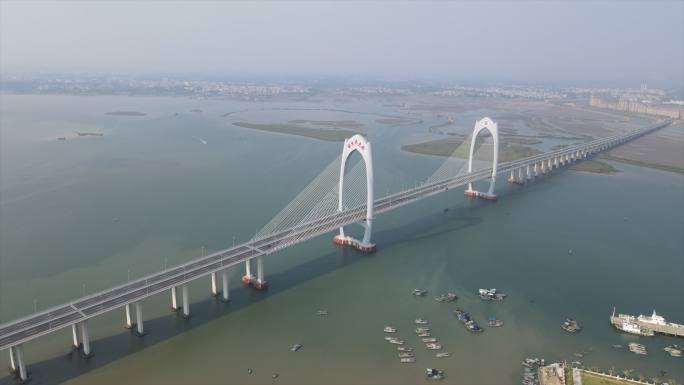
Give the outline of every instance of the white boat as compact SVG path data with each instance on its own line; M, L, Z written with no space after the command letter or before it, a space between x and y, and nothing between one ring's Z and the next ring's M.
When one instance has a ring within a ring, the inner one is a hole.
M437 343L430 343L426 344L427 349L432 350L441 350L442 348L441 344Z
M415 363L415 357L408 357L404 358L400 358L400 362L403 363Z
M426 343L430 343L437 342L437 340L438 339L430 337L432 338L422 338L422 342Z
M398 346L397 349L398 351L403 352L411 352L414 350L411 348L402 346Z
M441 353L436 353L435 356L437 358L449 357L450 355L450 353L446 352L439 352Z
M404 341L399 339L396 339L396 338L388 341L390 344L403 345L404 343Z
M396 333L397 331L397 329L391 326L385 326L383 330L386 333Z
M423 333L418 333L417 336L420 337L430 337L430 333L428 332L421 332Z
M404 353L399 353L398 356L400 358L406 358L415 357L415 354L407 352L402 352Z
M430 323L426 320L421 318L415 319L415 324L424 325Z
M416 333L427 332L431 331L429 327L417 327L415 330Z

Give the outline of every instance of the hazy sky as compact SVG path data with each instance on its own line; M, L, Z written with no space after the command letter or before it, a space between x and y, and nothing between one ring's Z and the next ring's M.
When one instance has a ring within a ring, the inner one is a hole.
M319 75L519 82L549 82L587 84L638 84L643 81L655 84L681 87L684 82L684 1L668 1L496 2L265 2L130 1L50 2L0 0L0 70L7 73L19 70L122 72L138 73L173 72L258 76Z

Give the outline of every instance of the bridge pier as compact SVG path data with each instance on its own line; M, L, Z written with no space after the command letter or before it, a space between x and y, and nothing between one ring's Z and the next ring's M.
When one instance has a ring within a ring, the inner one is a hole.
M79 349L78 332L78 326L77 324L73 324L71 325L72 333L72 341L73 339L72 345L74 350L78 350Z
M214 273L211 273L211 292L212 296L216 297L219 293L217 289L216 272L212 272Z
M178 306L177 299L177 287L175 286L174 285L171 289L171 298L172 306L171 304L172 311L176 312L181 308Z
M88 330L87 325L87 321L82 321L80 324L81 336L83 348L83 356L84 358L88 358L92 357L90 346L90 343Z
M190 314L188 290L187 284L182 285L182 291L183 311L183 315L185 319L190 318Z
M140 301L139 301L135 303L136 316L137 326L136 334L140 337L144 336L146 334L144 330L142 311L142 307Z
M242 278L242 282L247 285L251 284L254 279L254 276L252 275L251 268L251 258L245 261L245 274Z
M15 373L17 369L17 364L16 366L14 355L15 357L14 348L13 346L10 346L8 352L9 350L10 362L10 373Z
M266 289L268 287L268 283L265 281L264 277L263 260L263 256L259 256L255 259L257 259L257 277L255 282L253 282L253 287L260 290Z
M527 164L526 167L526 179L532 179L531 167L530 164Z
M226 269L222 271L222 289L223 301L228 303L229 299L229 281L228 270Z
M125 328L127 329L131 329L136 326L135 325L132 321L130 305L130 303L125 305L125 309L126 323Z
M10 348L10 354L11 366L13 369L13 373L19 372L19 379L21 383L27 381L28 377L26 366L24 362L23 351L23 346L20 344Z

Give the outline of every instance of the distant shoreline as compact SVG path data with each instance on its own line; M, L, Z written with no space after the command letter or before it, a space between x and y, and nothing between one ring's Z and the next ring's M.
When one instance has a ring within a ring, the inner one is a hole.
M137 111L112 111L110 112L106 112L105 115L118 116L144 116L147 114Z

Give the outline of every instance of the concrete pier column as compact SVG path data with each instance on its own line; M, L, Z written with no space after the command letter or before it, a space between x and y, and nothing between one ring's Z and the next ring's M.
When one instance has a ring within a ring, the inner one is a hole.
M72 337L73 343L72 341L73 347L76 351L77 350L79 349L78 332L78 324L73 324L71 325L72 331Z
M223 301L228 303L229 299L229 280L228 271L227 269L222 271L222 289Z
M125 307L126 324L125 327L127 329L131 329L135 326L132 322L130 304L126 304Z
M211 292L212 296L216 296L219 294L217 290L216 273L217 272L214 272L210 274L211 276Z
M16 366L19 372L19 377L22 382L27 380L28 378L26 367L24 362L23 351L23 347L22 345L18 345L14 347L15 353Z
M250 285L254 277L253 276L251 270L251 259L247 259L245 262L245 274L242 279L242 283Z
M526 167L526 178L528 179L532 179L531 166L528 164Z
M518 169L518 179L522 180L523 178L523 169L522 167Z
M137 335L141 337L145 335L143 323L142 311L142 307L140 302L136 302L135 305L136 312L137 330Z
M182 292L183 310L183 314L184 318L189 318L190 314L188 290L187 284L182 285Z
M84 358L88 358L92 356L90 346L89 335L87 327L87 322L83 320L80 324L81 336L83 347L83 354Z
M172 311L174 311L175 312L179 310L179 307L177 301L177 287L175 286L171 288L171 297L172 307L171 305Z
M9 347L10 365L10 371L11 373L15 373L17 369L16 363L15 360L15 348L11 346Z
M256 284L253 286L258 289L265 289L268 285L264 278L263 256L256 257L257 261L257 273Z
M537 177L539 173L538 170L538 163L535 162L534 166L533 167L534 176Z
M509 180L513 180L514 178L514 170L511 170L509 178Z

